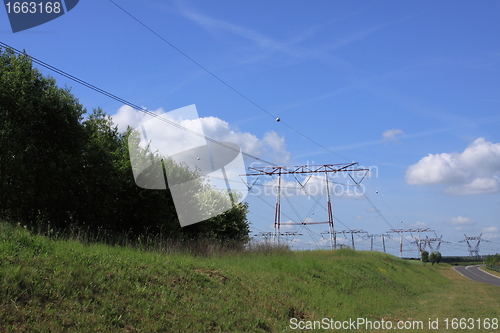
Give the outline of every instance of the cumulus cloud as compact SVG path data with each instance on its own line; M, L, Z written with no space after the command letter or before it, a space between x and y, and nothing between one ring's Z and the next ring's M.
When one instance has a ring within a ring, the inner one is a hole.
M496 232L500 232L500 228L493 226L489 227L486 227L482 228L482 232L492 233Z
M460 195L491 193L500 192L500 143L494 143L488 142L483 138L478 138L467 147L463 152L457 153L452 153L430 154L408 168L406 174L406 180L409 185L427 185L442 184L447 185L444 191L449 194Z
M284 137L279 136L276 132L272 131L265 133L261 139L250 133L246 132L242 132L237 129L230 127L229 123L221 119L212 116L195 119L171 119L167 113L161 109L157 109L154 113L175 122L188 129L199 132L200 126L203 130L204 135L220 142L229 142L237 144L243 152L249 154L270 159L277 163L284 164L288 163L290 159L290 154L287 150ZM129 126L135 128L142 123L151 119L151 117L145 114L136 111L132 108L125 105L120 108L115 115L112 116L113 121L118 127L119 131L123 131ZM162 126L157 130L168 136L168 124L162 122L158 122L159 126ZM183 144L179 141L179 145Z
M292 223L294 223L298 221L286 220L288 221L282 222L281 221L280 229L283 231L289 231L294 229L298 226L289 224ZM274 224L273 223L272 228L274 228Z
M146 121L148 116L141 112L136 111L131 107L127 105L122 105L115 114L111 116L115 125L117 125L120 132L124 132L127 128L127 126L134 128L138 126L142 122Z
M384 131L382 134L383 139L386 140L397 140L398 135L404 135L404 133L402 130L398 129L391 129Z
M491 240L500 238L500 228L498 227L493 226L489 227L483 227L481 230L483 234L483 238L487 240Z
M410 225L411 227L416 228L421 228L428 227L427 223L419 221L416 222Z
M444 224L447 225L455 227L456 230L461 230L465 226L470 226L476 224L476 222L468 217L458 216L454 217L449 220L445 221Z

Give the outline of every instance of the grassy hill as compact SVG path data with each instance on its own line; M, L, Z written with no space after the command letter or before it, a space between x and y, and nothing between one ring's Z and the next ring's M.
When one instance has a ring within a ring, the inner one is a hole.
M375 321L422 320L427 326L428 318L463 316L500 318L500 292L488 287L463 293L464 286L470 288L471 282L453 273L449 265L424 265L419 262L403 261L393 256L375 252L357 252L349 250L325 251L254 251L208 256L197 256L186 254L170 254L158 251L147 251L136 248L89 244L74 240L54 239L33 234L22 228L0 222L0 332L290 332L291 319L304 325L309 321L320 321L324 318L343 320L362 318ZM450 306L452 298L461 296L478 299L470 308Z

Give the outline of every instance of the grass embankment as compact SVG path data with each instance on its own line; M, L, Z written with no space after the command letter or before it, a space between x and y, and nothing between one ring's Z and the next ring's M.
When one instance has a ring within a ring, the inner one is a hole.
M477 289L473 283L453 272L449 265L439 267L401 260L395 257L375 252L356 252L348 250L292 252L249 252L206 257L183 254L170 254L123 247L83 243L73 240L52 240L46 237L33 235L23 229L0 222L0 332L282 332L290 331L290 318L297 318L304 321L331 318L338 320L365 318L372 320L423 320L427 326L427 318L445 317L499 318L500 288L494 286Z
M492 275L496 276L500 278L500 272L495 270L490 269L485 266L478 268Z

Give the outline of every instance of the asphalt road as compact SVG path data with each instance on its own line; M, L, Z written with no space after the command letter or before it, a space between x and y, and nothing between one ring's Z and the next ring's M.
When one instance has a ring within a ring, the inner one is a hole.
M486 283L492 284L500 287L500 278L491 275L479 269L479 267L484 265L476 265L474 266L463 266L453 267L456 271L465 277L469 279L477 282Z

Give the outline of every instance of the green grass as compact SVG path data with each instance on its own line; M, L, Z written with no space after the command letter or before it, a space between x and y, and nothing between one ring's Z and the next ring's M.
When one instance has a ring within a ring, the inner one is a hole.
M492 275L496 276L500 278L500 271L493 270L488 268L485 266L478 268Z
M482 289L481 299L474 298L478 292L472 283L452 271L449 265L424 265L420 262L404 261L392 256L376 252L355 252L351 250L323 251L252 251L200 256L183 253L166 253L162 251L147 251L136 248L87 243L69 239L54 240L5 223L0 223L0 332L289 332L290 318L310 321L332 318L339 320L362 318L397 321L412 318L427 322L427 318L447 315L480 317L496 315L499 319L500 288ZM460 303L452 302L449 297L462 297ZM471 289L462 296L463 288Z

